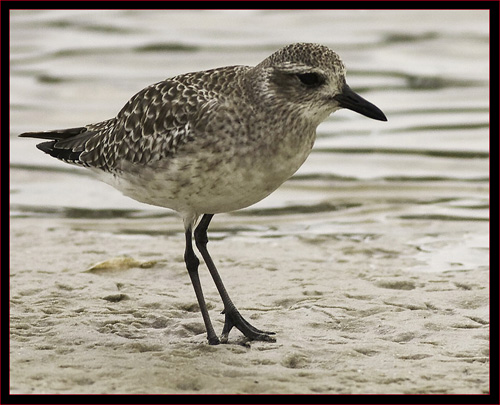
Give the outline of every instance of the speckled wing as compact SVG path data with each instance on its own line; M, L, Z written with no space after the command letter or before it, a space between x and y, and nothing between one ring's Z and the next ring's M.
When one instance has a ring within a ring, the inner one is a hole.
M116 117L102 122L81 127L54 131L25 133L19 136L46 139L52 140L38 144L38 148L54 157L69 163L91 167L111 172L120 170L122 162L142 164L147 164L174 155L178 147L193 138L193 123L197 123L200 117L207 117L209 111L218 103L210 95L196 89L178 79L172 78L152 85L142 90L129 100Z

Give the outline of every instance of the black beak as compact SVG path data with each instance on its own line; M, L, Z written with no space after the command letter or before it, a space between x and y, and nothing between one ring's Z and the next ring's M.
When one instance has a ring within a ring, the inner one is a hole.
M387 119L383 112L377 107L360 96L356 93L346 84L344 84L342 93L339 94L333 97L335 100L339 102L340 107L349 109L370 118L377 120L383 121L387 121Z

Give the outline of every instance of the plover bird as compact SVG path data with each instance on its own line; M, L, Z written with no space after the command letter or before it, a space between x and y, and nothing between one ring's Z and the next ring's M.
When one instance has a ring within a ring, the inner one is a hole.
M384 112L358 95L346 84L344 64L335 52L320 44L296 43L281 48L256 66L232 66L178 75L147 87L134 95L115 117L98 123L68 129L24 133L19 136L50 140L36 145L40 150L65 162L89 168L103 180L137 201L176 210L184 220L186 246L184 257L206 328L209 344L227 342L229 333L234 326L250 340L274 341L273 333L257 329L244 319L231 300L207 248L207 230L214 214L232 211L247 207L265 198L295 173L309 155L315 140L317 126L339 108L347 108L375 120L386 121ZM220 339L215 333L204 298L198 274L199 261L194 251L192 242L193 234L195 243L209 270L223 302L225 321Z

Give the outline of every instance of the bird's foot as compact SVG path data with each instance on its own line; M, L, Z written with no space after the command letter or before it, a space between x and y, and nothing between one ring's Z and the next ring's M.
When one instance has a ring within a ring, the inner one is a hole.
M229 333L234 326L243 333L245 337L251 340L256 340L274 342L276 341L275 337L270 336L276 334L273 332L261 331L253 326L247 321L243 318L236 308L231 309L233 310L228 311L224 310L223 312L225 315L225 322L220 340L222 344L223 343L227 343Z
M208 341L210 345L217 345L221 343L220 339L216 336L210 336L212 337L208 337Z

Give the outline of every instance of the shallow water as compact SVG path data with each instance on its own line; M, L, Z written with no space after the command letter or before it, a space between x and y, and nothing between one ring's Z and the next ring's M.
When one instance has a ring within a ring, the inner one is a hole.
M135 202L92 177L87 171L54 160L35 148L36 140L16 138L22 132L79 126L113 117L133 94L150 84L180 73L234 64L256 64L283 45L294 42L318 42L337 50L347 66L349 86L383 110L389 122L373 121L347 110L337 111L318 127L318 137L309 159L290 180L268 198L240 212L216 216L212 228L213 240L254 241L265 239L285 245L291 238L311 247L327 244L332 258L345 241L355 244L357 254L373 255L369 241L393 240L402 255L377 249L382 258L390 254L397 268L419 274L487 269L489 264L489 30L487 11L167 11L32 11L11 11L11 223L32 219L35 227L38 221L53 219L54 226L123 237L182 236L182 223L172 212ZM18 263L22 252L12 251L13 264ZM380 265L367 260L365 272Z

